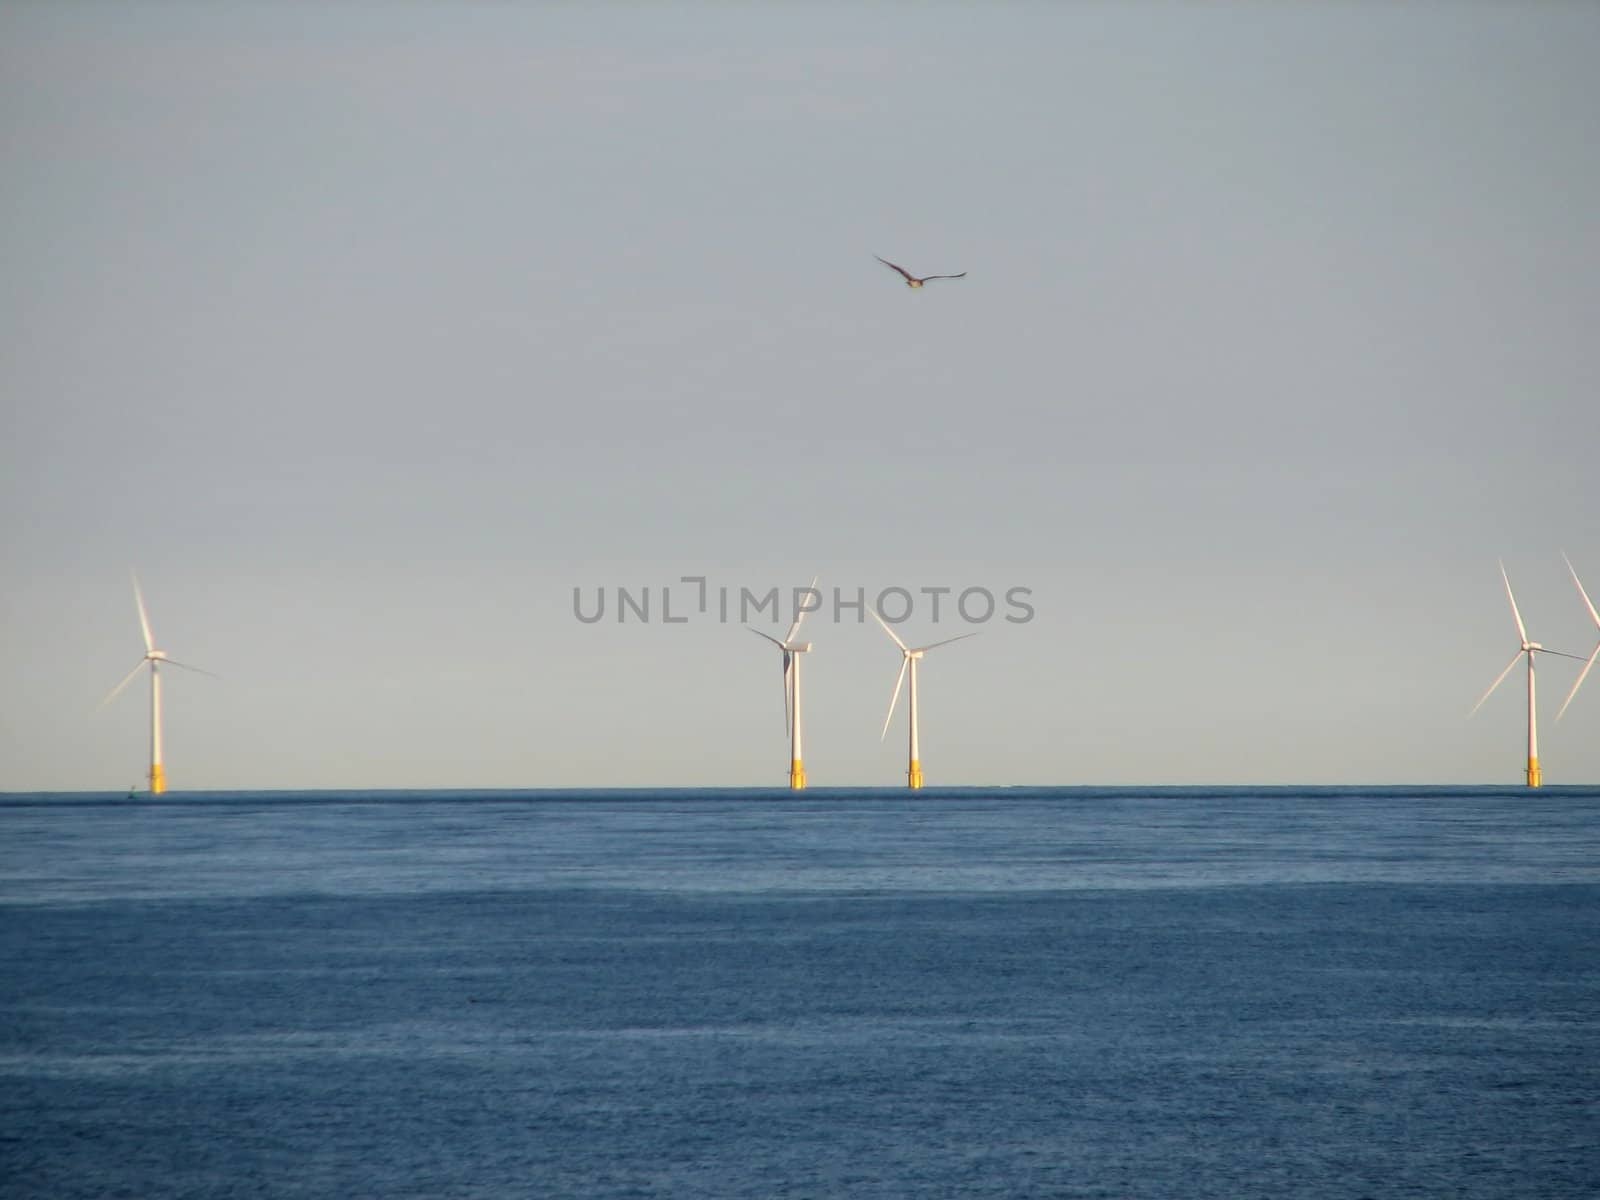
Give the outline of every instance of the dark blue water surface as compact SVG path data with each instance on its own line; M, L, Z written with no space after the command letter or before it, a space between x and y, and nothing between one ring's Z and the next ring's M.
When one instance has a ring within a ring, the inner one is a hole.
M0 1194L9 1197L1435 1197L1592 1197L1600 1193L1600 789L1032 789L877 792L262 793L0 797Z

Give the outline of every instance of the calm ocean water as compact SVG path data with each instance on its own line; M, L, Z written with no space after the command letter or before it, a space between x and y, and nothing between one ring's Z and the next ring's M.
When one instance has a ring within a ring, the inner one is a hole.
M1220 1197L1593 1197L1600 1194L1600 789L1278 789L853 791L467 792L0 796L0 1195L11 1197Z

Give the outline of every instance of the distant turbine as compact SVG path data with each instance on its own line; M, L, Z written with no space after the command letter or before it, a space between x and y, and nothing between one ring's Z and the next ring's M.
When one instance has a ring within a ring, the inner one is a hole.
M147 664L150 671L151 693L151 762L149 774L150 792L159 795L166 790L162 750L161 691L158 665L166 664L208 675L212 673L170 659L165 652L155 648L149 620L136 574L132 580L146 651L145 655L102 702L102 707L115 698Z
M1600 654L1600 642L1597 642L1595 650L1591 653L1558 714L1559 721ZM1593 621L1600 628L1600 614L1584 589L1570 561L1563 551L1563 557Z
M896 264L875 255L878 261L898 272L906 280L907 286L913 289L921 289L926 281L938 279L956 279L965 277L966 272L948 275L932 275L924 277L917 277Z
M895 709L902 686L909 670L910 680L909 705L909 737L907 785L911 790L923 788L923 775L920 758L919 735L919 702L917 665L928 650L977 635L971 633L916 648L907 647L875 609L872 614L902 652L902 663L880 737L880 742L885 737Z
M1542 782L1537 743L1535 670L1534 655L1541 653L1573 658L1577 656L1547 649L1529 640L1502 562L1500 566L1520 639L1520 648L1506 667L1474 706L1469 717L1477 711L1516 665L1519 659L1526 656L1528 675L1528 737L1526 783L1529 788L1541 787Z
M806 776L803 761L800 674L800 655L812 651L812 643L799 643L794 640L808 609L802 608L782 641L747 626L752 632L779 647L782 652L785 722L790 741L790 790L803 790L806 786ZM807 592L815 590L817 580L815 576Z

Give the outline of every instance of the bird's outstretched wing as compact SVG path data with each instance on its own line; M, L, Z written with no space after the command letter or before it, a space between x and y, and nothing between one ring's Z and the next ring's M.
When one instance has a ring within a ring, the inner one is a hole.
M881 263L893 269L903 276L908 281L916 281L916 277L912 276L908 271L898 265L883 259L877 255L873 256Z
M962 272L958 274L944 275L935 275L924 277L923 281L938 279L956 279L965 277L968 272Z

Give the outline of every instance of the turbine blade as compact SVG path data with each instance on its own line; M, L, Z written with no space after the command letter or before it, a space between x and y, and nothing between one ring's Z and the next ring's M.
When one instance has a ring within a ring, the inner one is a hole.
M1569 658L1578 661L1585 661L1584 656L1572 654L1547 648L1541 646L1529 652L1535 654L1545 654Z
M1525 644L1528 640L1524 624L1517 607L1503 562L1500 564L1505 585L1519 633L1520 640Z
M111 690L101 702L99 707L103 707L111 702L134 678L145 665L147 660L141 659L139 663Z
M1569 567L1569 570L1591 616L1597 627L1600 627L1600 613L1596 609L1594 604L1590 599L1577 576L1574 568L1563 551L1563 557Z
M893 693L888 711L880 737L880 742L884 740L895 709L905 676L911 660L907 657L903 657L902 664Z
M793 689L792 676L792 665L793 655L786 650L783 655L782 663L783 673L783 684L785 721L784 730L786 737L790 733L792 724L791 707L791 701Z
M152 651L155 647L146 608L136 573L131 572L138 611L144 640L147 652Z
M903 652L908 652L909 649L877 611L873 608L872 614L888 635Z
M783 642L767 634L747 626L746 627L749 631L762 638L770 642L781 649L785 649Z
M792 642L801 625L808 610L800 610L797 614L784 640L786 643ZM807 591L814 591L819 577L815 574Z
M1557 720L1559 721L1581 686L1590 670L1600 656L1600 644L1596 645L1595 651L1590 656L1557 714Z
M1482 705L1516 665L1526 652L1519 650L1508 665L1499 675L1494 682L1473 707L1469 713L1469 717L1475 714Z
M965 634L921 647L915 648L923 652L958 641L977 636L977 631Z
M175 666L190 671L202 674L214 678L222 678L213 672L168 658L163 658L159 661L164 665L168 665Z

